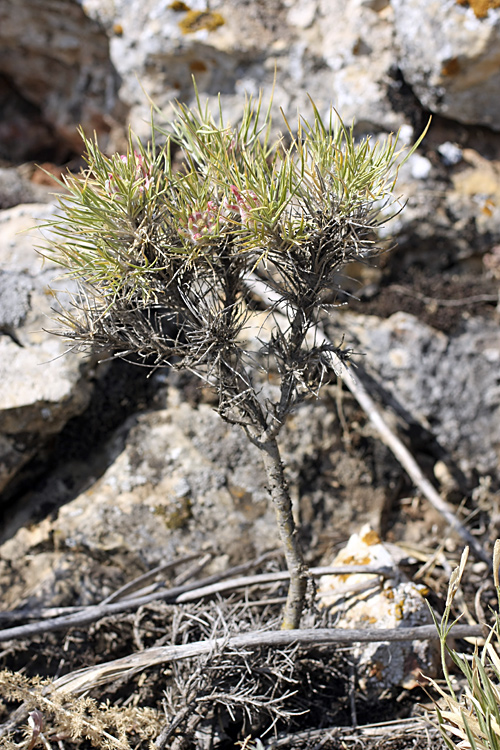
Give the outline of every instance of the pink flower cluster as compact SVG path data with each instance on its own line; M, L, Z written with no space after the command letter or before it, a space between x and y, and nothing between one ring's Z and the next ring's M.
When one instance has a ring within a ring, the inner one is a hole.
M221 207L223 212L228 211L239 213L242 224L248 225L253 219L251 212L252 209L257 207L260 205L256 194L252 191L247 191L243 194L235 185L231 185L230 190L234 197L236 203L230 203L226 196Z
M206 238L215 234L217 230L218 214L218 206L212 201L208 201L206 211L196 211L188 217L187 224L179 230L181 235L189 239L195 244L200 244Z
M146 161L142 154L134 150L133 157L133 162L135 166L134 175L134 185L140 194L149 188L152 183L152 167ZM105 183L105 188L109 195L119 193L120 189L116 182L116 178L111 171ZM130 154L127 155L120 155L120 159L123 164L128 165L131 158Z
M241 223L247 226L254 220L251 211L260 205L256 194L252 191L241 192L235 185L231 185L230 190L234 198L234 202L225 197L219 207L214 201L208 201L205 211L197 210L188 217L187 222L180 230L180 234L189 239L195 244L199 244L209 237L216 235L222 225L227 225L231 223L233 214L239 213Z

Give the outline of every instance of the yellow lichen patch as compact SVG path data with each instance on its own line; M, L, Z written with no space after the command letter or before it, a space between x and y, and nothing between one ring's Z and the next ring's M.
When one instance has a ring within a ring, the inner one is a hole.
M195 33L200 30L205 29L209 31L213 31L225 23L225 21L222 15L218 13L209 11L201 11L189 10L184 18L179 22L179 26L183 34Z
M337 558L337 564L348 565L371 565L372 561L369 555L365 555L359 554L355 555L351 554L344 555L340 554Z
M488 10L500 7L500 0L455 0L460 5L466 5L472 8L477 18L483 18L487 16Z
M174 503L172 506L166 507L163 505L159 505L155 506L153 511L155 516L162 518L166 527L170 530L177 530L185 527L188 522L192 517L191 501L187 498L183 498L178 502Z
M489 217L493 215L493 210L495 206L495 202L491 199L487 199L481 209L482 213Z
M394 616L395 616L396 621L402 621L404 618L404 611L405 609L404 604L404 600L402 599L400 600L395 602Z
M173 0L168 7L170 9L176 12L186 12L190 10L189 6L181 0Z
M342 550L336 558L335 564L342 565L370 565L372 561L369 555L363 555L342 554ZM351 578L351 574L339 574L334 577L340 582L345 582Z
M367 524L361 528L359 534L353 534L346 545L335 557L332 564L336 566L371 566L392 568L394 563L389 553L382 544L378 534ZM345 596L345 585L355 587L360 586L363 592L373 588L380 588L380 580L378 575L373 573L353 573L347 574L339 573L322 576L319 582L318 590L320 603L320 607L334 608L338 600L343 600Z

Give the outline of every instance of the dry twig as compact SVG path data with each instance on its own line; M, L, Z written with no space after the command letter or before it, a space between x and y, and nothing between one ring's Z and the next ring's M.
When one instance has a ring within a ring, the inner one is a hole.
M45 633L86 625L108 616L135 609L155 601L163 600L172 603L185 603L216 594L257 585L261 585L288 580L289 576L288 570L220 581L227 573L209 577L199 582L169 589L163 589L145 596L127 599L112 603L103 603L77 610L61 616L0 630L0 642L15 639L26 638ZM310 575L317 577L324 575L338 574L347 575L363 573L387 577L392 571L386 567L366 566L347 566L339 566L311 568ZM28 613L19 612L9 613L18 617L22 614L26 617ZM248 565L233 567L232 572L237 570ZM5 617L8 613L2 613Z
M420 467L414 457L399 438L390 428L383 414L377 406L360 380L355 377L351 368L347 367L340 359L331 343L318 325L309 332L314 338L316 346L327 345L330 349L332 368L345 384L355 398L379 433L380 438L391 451L400 464L404 468L416 486L431 504L470 547L477 558L486 562L491 568L491 561L490 557L470 531L463 526L457 517L455 509L441 497L431 483L424 475ZM249 285L253 293L259 296L269 308L279 310L280 301L266 283L253 274L249 279Z

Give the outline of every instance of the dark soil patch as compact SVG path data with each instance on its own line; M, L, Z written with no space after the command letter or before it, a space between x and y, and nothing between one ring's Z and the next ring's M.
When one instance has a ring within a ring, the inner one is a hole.
M449 273L429 274L414 268L400 277L394 272L387 275L376 290L371 290L369 299L363 292L360 299L350 299L348 309L361 313L386 318L399 311L410 313L429 325L448 334L453 333L460 329L462 321L467 317L476 316L493 317L496 313L499 297L498 282L483 275L468 273Z

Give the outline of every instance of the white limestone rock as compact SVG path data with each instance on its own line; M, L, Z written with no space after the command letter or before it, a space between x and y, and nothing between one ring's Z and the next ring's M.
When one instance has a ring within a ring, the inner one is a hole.
M50 436L58 432L70 418L82 412L87 405L92 387L89 380L89 363L74 353L65 355L67 346L63 339L47 333L44 329L57 327L51 319L51 308L55 303L50 287L61 273L56 265L42 259L35 249L37 243L42 244L42 235L34 228L37 221L48 218L55 207L46 204L25 204L0 212L0 492Z
M320 608L328 608L331 613L336 615L336 627L352 629L394 629L432 624L432 618L424 598L427 591L425 587L407 580L398 569L398 563L390 549L384 545L370 526L366 525L351 536L346 546L336 556L331 565L368 565L380 568L384 567L393 570L391 577L383 581L375 574L334 575L324 576L319 580L318 597ZM361 643L352 650L358 682L363 692L372 698L394 688L411 689L424 682L422 675L436 676L439 666L439 650L435 641L414 641L394 642L383 641L370 643Z
M490 9L484 17L477 17L472 7L466 7L453 0L393 0L395 37L399 50L399 64L407 81L424 106L434 112L463 123L485 125L495 130L500 130L500 16L500 8Z
M194 101L192 79L194 74L202 97L220 95L226 119L233 122L240 116L243 94L258 95L260 89L267 100L270 96L276 71L274 94L277 129L283 127L278 107L283 108L293 125L297 110L309 118L312 109L306 94L311 95L322 113L333 104L348 124L355 119L361 129L397 129L404 121L403 115L394 112L387 97L391 68L395 62L392 35L392 9L388 0L290 0L283 2L249 3L242 0L213 0L207 13L205 3L195 0L184 5L163 0L145 0L140 5L130 0L85 0L84 10L106 27L111 38L110 49L111 58L122 79L120 97L130 108L130 119L135 132L146 136L150 127L150 104L144 92L164 111L166 123L170 115L169 103L176 99L190 103Z

